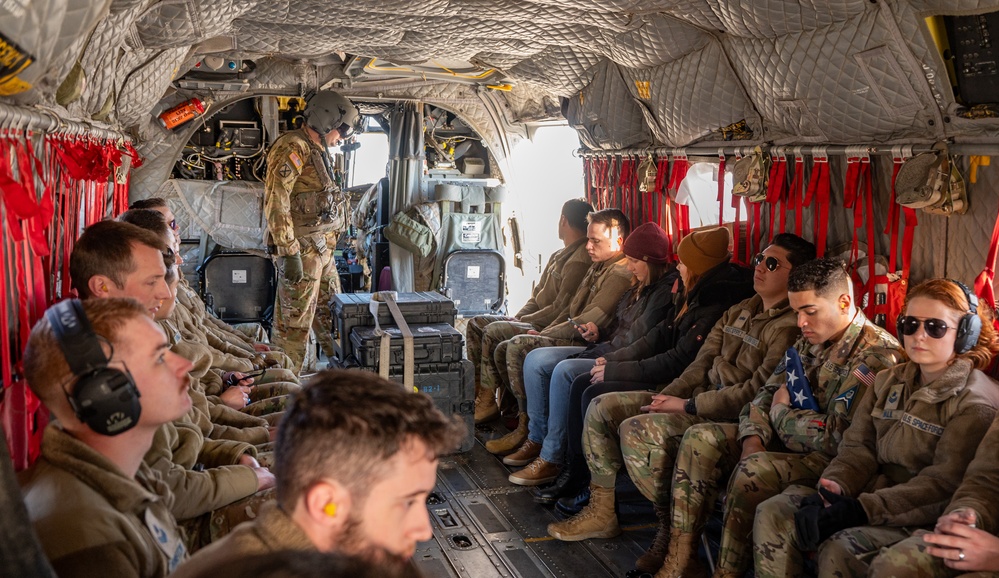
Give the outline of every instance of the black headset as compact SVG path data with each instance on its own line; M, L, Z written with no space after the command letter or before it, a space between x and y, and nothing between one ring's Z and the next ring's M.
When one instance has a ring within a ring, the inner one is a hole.
M140 394L128 369L120 370L108 366L109 362L101 346L101 338L95 334L86 316L80 301L76 299L68 299L53 305L45 313L61 350L76 380L67 398L78 419L94 431L103 435L112 436L125 432L137 424L141 413Z
M960 354L968 352L976 345L982 329L982 319L977 315L978 298L966 285L959 281L952 279L947 279L962 290L968 303L968 311L961 318L956 329L956 337L954 345L955 353ZM902 320L905 316L904 312L898 316L896 324L899 341L904 344L904 337L901 330Z

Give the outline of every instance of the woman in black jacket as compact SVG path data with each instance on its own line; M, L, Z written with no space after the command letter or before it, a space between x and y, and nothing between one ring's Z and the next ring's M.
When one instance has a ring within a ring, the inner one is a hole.
M551 396L564 395L568 401L565 430L567 438L565 466L553 485L535 493L535 502L548 505L558 501L559 510L573 515L586 502L589 473L583 456L582 441L583 419L590 401L598 395L619 391L650 390L677 377L693 360L711 329L726 310L753 294L752 270L730 263L728 250L729 232L725 227L690 234L681 241L677 251L680 261L678 268L686 290L678 300L674 315L669 316L628 345L605 354L597 359L589 372L572 376L567 388L564 380L557 380L558 370L553 374Z

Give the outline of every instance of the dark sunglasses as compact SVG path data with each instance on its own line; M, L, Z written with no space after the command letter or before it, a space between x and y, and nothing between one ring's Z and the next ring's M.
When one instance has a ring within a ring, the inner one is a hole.
M927 335L932 338L939 339L943 337L950 328L945 321L939 319L931 318L923 320L910 316L903 316L898 323L898 328L902 335L910 336L916 333L921 325L923 326Z
M258 371L247 373L241 378L236 378L234 373L230 375L226 382L226 386L233 386L242 381L249 378L256 378L262 376L266 372L266 368L265 368Z
M754 268L763 263L767 269L772 273L782 266L776 257L770 256L766 256L760 252L751 259L751 264Z

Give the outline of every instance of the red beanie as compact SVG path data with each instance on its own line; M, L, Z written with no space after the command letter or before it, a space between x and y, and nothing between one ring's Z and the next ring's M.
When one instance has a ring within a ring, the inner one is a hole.
M668 262L670 241L664 230L657 224L649 222L641 225L628 235L621 249L626 256L649 263L658 264L664 264Z

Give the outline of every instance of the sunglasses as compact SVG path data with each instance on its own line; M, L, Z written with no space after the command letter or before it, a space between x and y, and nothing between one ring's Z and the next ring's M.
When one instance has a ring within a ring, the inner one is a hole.
M939 339L943 337L949 329L957 329L948 326L945 321L939 319L931 318L923 320L910 316L904 316L899 321L898 328L902 335L910 336L916 333L921 325L922 325L927 335L932 338Z
M766 256L760 252L752 258L751 263L752 267L756 267L763 263L768 271L773 272L782 266L776 257L770 256Z

